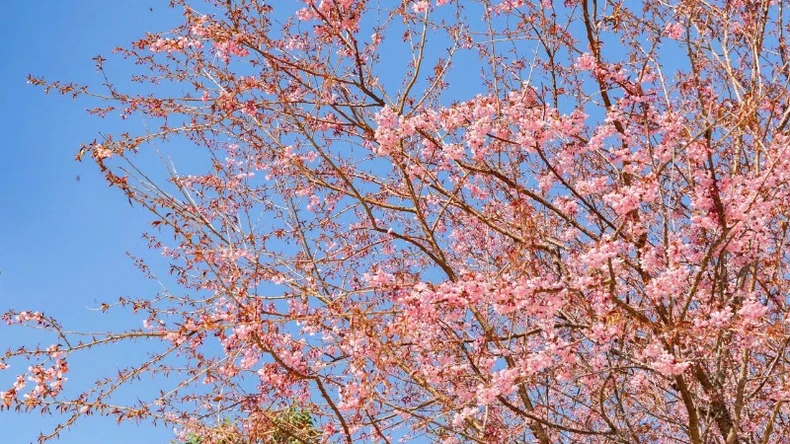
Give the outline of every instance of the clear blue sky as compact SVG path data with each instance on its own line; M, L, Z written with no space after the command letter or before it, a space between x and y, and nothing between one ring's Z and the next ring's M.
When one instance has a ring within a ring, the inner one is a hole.
M4 4L5 25L0 29L0 81L4 88L0 98L0 120L4 129L3 154L0 164L0 273L0 313L9 308L43 310L60 318L65 327L82 330L106 328L124 320L89 310L97 301L112 300L122 295L142 296L158 290L136 270L124 252L145 253L146 247L139 234L146 228L146 213L130 206L117 190L108 188L91 162L80 164L72 161L81 143L98 136L99 131L113 132L112 126L84 114L84 105L57 95L44 95L41 89L25 84L28 73L56 79L101 83L91 58L101 53L107 57L114 46L128 43L146 30L164 30L174 23L173 12L165 7L162 0L129 1L81 0L73 1L17 1ZM164 427L117 425L112 419L88 418L63 435L58 443L168 443L172 432ZM20 415L0 411L0 442L12 444L33 442L40 431L48 431L54 420L36 414ZM128 361L125 349L86 354L86 359L72 361L71 383L88 384L87 374L111 375L113 370ZM0 325L0 351L37 339L25 330ZM0 375L0 391L8 386L8 378Z

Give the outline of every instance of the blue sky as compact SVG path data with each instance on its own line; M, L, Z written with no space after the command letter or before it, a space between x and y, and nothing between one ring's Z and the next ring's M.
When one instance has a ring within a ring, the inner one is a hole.
M0 164L0 228L4 234L0 239L0 313L8 308L42 310L61 319L63 326L81 330L100 329L132 320L89 310L100 301L112 300L122 295L142 296L159 290L136 270L124 252L145 253L146 247L140 235L146 226L147 214L130 206L117 190L107 187L92 162L76 163L73 159L81 143L98 136L98 132L113 132L112 124L91 117L82 111L85 104L55 95L45 95L42 90L26 84L27 74L95 84L101 82L91 58L101 53L107 57L113 47L130 42L146 30L168 29L177 17L158 0L134 1L81 0L72 2L10 2L4 7L6 22L0 31L0 81L5 89L0 97L0 116L6 136L3 142L3 160ZM117 443L168 442L172 433L165 427L118 425L111 419L88 418L63 435L57 443ZM24 415L2 412L0 418L1 441L10 444L33 442L40 431L48 431L55 421L36 413ZM109 374L128 359L127 350L117 349L88 354L72 362L71 383L89 383L90 374ZM0 325L0 351L38 340L30 331ZM0 375L0 390L7 386L7 376Z

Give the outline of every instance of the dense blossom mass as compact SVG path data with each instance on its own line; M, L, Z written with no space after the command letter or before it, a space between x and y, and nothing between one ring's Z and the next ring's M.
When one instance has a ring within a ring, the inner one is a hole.
M173 284L163 294L103 306L146 314L139 329L79 337L42 312L11 311L6 322L52 331L54 346L13 349L0 358L0 369L10 383L0 388L0 407L62 414L64 428L88 414L166 422L187 442L389 442L417 440L451 443L790 443L790 325L788 221L790 206L790 61L785 32L790 22L786 1L691 0L630 2L621 0L522 1L518 0L306 0L299 2L173 0L184 22L168 32L150 33L115 53L134 63L131 83L112 81L100 56L98 88L31 78L31 84L100 104L89 111L103 118L125 117L130 130L86 143L77 157L93 159L111 184L151 214L150 246L169 261ZM143 339L162 345L146 364L134 364L94 386L74 387L67 380L72 356ZM125 383L150 374L168 390L139 391L131 402L114 392ZM153 153L164 160L165 172L143 159ZM137 264L152 278L157 271L141 261Z

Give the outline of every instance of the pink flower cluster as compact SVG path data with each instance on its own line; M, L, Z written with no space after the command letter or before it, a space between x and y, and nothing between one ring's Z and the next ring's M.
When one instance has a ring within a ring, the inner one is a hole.
M664 347L657 343L652 343L642 351L643 359L646 359L648 365L661 374L667 376L681 375L686 371L691 364L690 362L678 362L674 356L666 351Z
M229 63L231 56L245 57L249 55L249 51L242 45L238 42L231 40L227 40L223 41L214 42L214 49L218 57L226 63Z
M175 52L182 52L191 48L200 48L202 44L201 40L191 39L184 36L180 36L174 39L168 38L159 38L149 46L150 51L155 52L166 52L170 53Z

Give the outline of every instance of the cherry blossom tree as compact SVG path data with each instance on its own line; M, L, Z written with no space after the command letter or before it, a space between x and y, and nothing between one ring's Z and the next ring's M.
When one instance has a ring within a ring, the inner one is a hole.
M150 33L115 53L136 64L131 83L116 83L104 68L112 61L96 58L101 78L94 87L31 78L30 83L101 105L89 111L101 117L128 116L129 131L100 137L82 147L77 157L94 161L112 185L151 216L150 247L168 260L174 286L154 297L108 303L105 308L146 314L140 328L83 338L39 311L10 311L6 322L52 331L56 346L10 350L0 361L15 383L0 389L2 408L64 414L63 424L44 440L88 414L164 422L180 431L179 439L204 442L357 442L429 441L499 443L790 443L788 216L790 209L790 62L785 34L789 18L784 1L696 0L663 1L581 0L530 2L520 0L426 1L306 0L299 2L173 0L184 23L168 32ZM68 388L71 356L142 339L161 345L161 352L90 387ZM132 403L115 404L115 391L144 374L171 384ZM164 171L140 160L153 154L163 159ZM137 264L151 277L157 272L142 260ZM288 426L293 415L307 420Z

